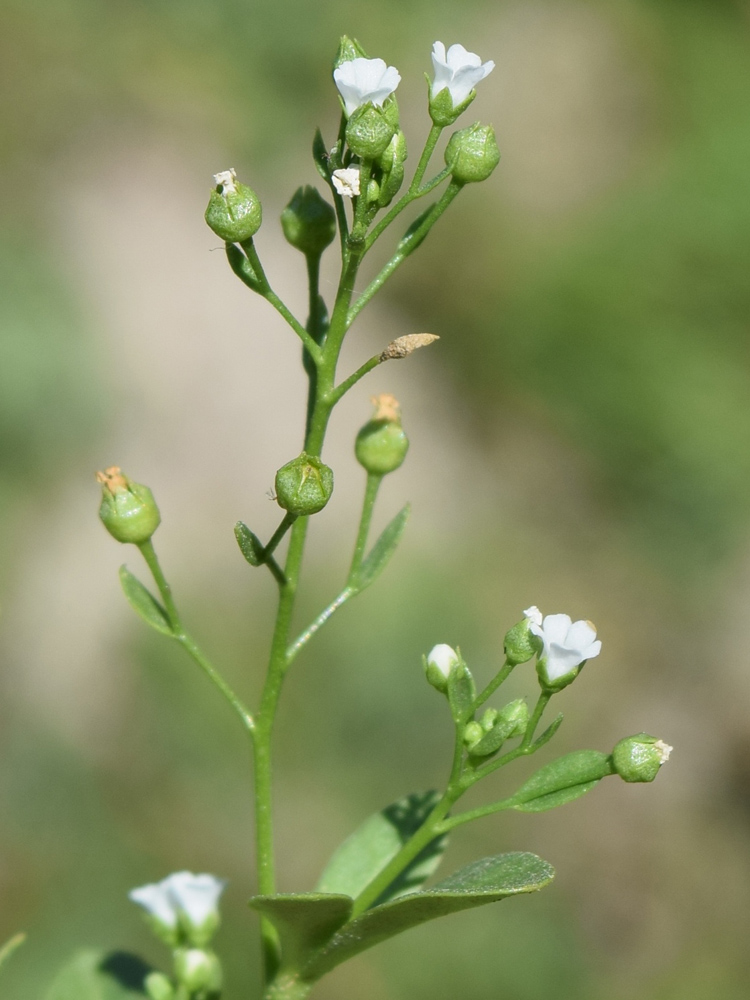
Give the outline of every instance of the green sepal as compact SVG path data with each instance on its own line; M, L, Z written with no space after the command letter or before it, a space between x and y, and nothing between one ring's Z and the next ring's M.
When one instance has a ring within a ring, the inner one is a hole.
M457 725L464 725L474 716L474 703L476 696L476 690L473 678L468 668L461 658L459 664L451 670L448 680L447 692L453 718ZM460 659L460 651L458 653Z
M402 537L411 509L410 504L406 504L402 509L388 524L363 561L350 584L359 592L370 586L384 569L394 554Z
M512 798L514 810L528 812L540 812L559 806L576 799L588 792L604 777L614 773L611 755L593 750L580 750L568 754L544 766L531 777Z
M343 893L356 898L382 872L403 846L423 824L440 799L440 794L435 790L424 793L413 793L402 798L369 817L337 848L325 868L315 888L320 893ZM448 837L445 833L433 839L384 891L374 905L381 904L418 888L435 872L447 847Z
M232 270L239 279L252 290L259 293L261 290L261 285L253 270L249 260L239 247L232 243L226 243L225 248L228 261Z
M160 633L170 636L174 635L166 610L140 581L123 564L119 571L120 582L125 595L130 605L145 622Z
M497 752L505 741L513 735L516 725L516 720L499 718L490 731L476 743L469 747L468 752L471 757L487 757Z
M133 1000L147 995L144 984L146 977L153 970L139 958L124 952L106 952L91 950L79 951L63 968L45 996L45 1000Z
M554 868L534 854L515 852L477 861L463 868L431 889L406 895L396 900L369 910L340 929L323 949L302 970L303 979L314 981L338 965L380 942L427 921L446 915L500 900L506 897L540 890L554 878Z
M263 564L264 547L258 538L247 526L244 522L238 521L234 528L234 534L241 552L248 563L253 567L257 567Z
M462 113L466 110L476 97L476 89L472 90L466 99L459 106L454 106L450 90L445 86L435 97L431 96L432 83L429 77L425 74L428 84L428 110L434 125L444 128L453 124Z
M268 919L274 926L279 934L284 966L299 970L310 960L315 953L325 946L350 917L354 901L350 896L341 894L301 893L294 894L259 895L249 899L249 906Z
M557 732L563 721L564 716L561 712L547 728L531 745L533 751L538 750L551 740Z

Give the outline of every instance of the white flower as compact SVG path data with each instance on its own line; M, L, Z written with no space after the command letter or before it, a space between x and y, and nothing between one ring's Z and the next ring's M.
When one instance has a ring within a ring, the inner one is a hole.
M674 748L663 741L659 739L654 743L654 747L658 752L660 760L660 765L662 765L668 761Z
M222 171L213 176L217 186L222 186L222 194L226 195L236 193L236 186L237 176L234 167L228 170Z
M443 43L436 40L433 46L432 59L435 75L431 87L431 97L435 98L442 90L448 89L455 109L464 102L478 83L486 77L494 68L495 64L491 60L483 64L477 54L469 52L460 44L453 44L447 52Z
M171 874L160 882L143 886L132 890L128 895L131 900L141 906L160 924L171 930L176 928L181 914L193 927L200 928L211 918L218 918L218 900L227 882L208 874L195 875L186 871Z
M543 618L541 611L535 606L531 606L531 607L523 611L524 616L529 619L530 623L539 626L541 626Z
M351 198L360 194L360 172L358 167L350 167L336 170L332 173L332 182L338 194L344 197Z
M446 644L436 644L427 656L427 666L435 668L447 680L453 667L459 662L457 654L453 648Z
M384 102L397 88L402 78L395 67L386 65L385 61L379 58L369 59L360 57L343 63L335 69L333 75L336 86L343 98L347 117L360 107L368 103L382 107Z
M596 629L590 622L581 620L573 623L567 614L555 614L545 616L541 624L532 621L528 629L543 641L543 650L539 660L539 667L543 680L551 686L555 685L572 674L571 681L576 674L578 667L587 660L597 656L601 649L601 642L596 639Z

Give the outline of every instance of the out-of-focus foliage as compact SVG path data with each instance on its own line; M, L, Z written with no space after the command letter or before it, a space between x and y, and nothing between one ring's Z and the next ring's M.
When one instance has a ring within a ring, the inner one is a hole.
M241 166L266 204L284 205L297 185L315 180L308 150L316 124L332 130L337 109L328 74L337 39L344 30L402 70L401 104L413 155L426 121L421 78L433 40L460 41L499 63L471 112L495 125L504 159L484 191L468 191L387 294L405 329L436 332L434 411L454 408L477 478L450 480L423 461L436 493L485 495L484 517L418 531L426 507L416 507L403 550L360 603L329 626L291 679L278 734L281 889L311 888L335 845L374 810L410 791L435 786L449 753L443 705L424 682L419 657L436 642L459 643L475 674L488 676L504 632L529 603L595 618L606 648L562 701L561 753L585 745L608 750L623 733L647 729L676 744L675 754L654 788L603 787L557 815L491 819L453 839L444 873L483 854L526 848L551 859L560 879L542 895L438 922L376 949L333 974L324 995L375 1000L445 996L638 1000L734 1000L747 994L750 891L747 537L750 505L750 187L750 8L745 0L541 0L395 3L355 8L335 0L304 2L7 0L0 12L0 208L8 224L0 238L0 655L0 941L23 928L31 938L2 972L7 996L36 1000L75 948L122 948L161 962L125 892L182 867L230 877L219 947L227 957L228 996L239 996L257 964L246 901L253 891L246 749L232 719L178 654L134 620L116 619L105 645L92 645L85 601L109 579L106 565L83 590L74 554L94 542L81 531L79 484L100 464L102 449L124 446L115 415L133 392L102 343L103 307L86 296L66 222L108 147L123 164L156 134L208 182L211 170ZM266 584L253 582L252 607L201 562L177 581L192 622L243 693L258 686L243 643L265 643ZM65 580L59 607L79 610L61 648L47 645L45 662L28 662L25 641L55 622L46 578ZM337 586L337 566L318 559L306 614ZM139 238L189 266L158 214ZM89 270L118 246L118 226L92 235ZM387 496L391 517L404 501L397 474ZM191 348L164 320L175 358ZM84 736L64 723L88 705ZM428 439L413 435L407 469ZM190 407L202 404L199 390L183 386ZM228 519L226 561L237 556ZM171 510L157 540L172 539ZM123 218L129 206L113 204L107 218ZM190 452L199 475L207 448ZM88 687L75 671L89 657ZM513 698L534 689L514 679ZM199 528L179 544L199 546Z

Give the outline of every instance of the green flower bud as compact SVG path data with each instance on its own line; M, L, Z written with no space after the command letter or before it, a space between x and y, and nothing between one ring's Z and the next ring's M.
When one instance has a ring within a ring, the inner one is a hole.
M463 738L464 744L470 749L480 741L485 734L483 727L479 722L471 721L464 727Z
M368 473L375 475L385 475L398 469L405 459L409 446L409 442L402 428L398 401L388 393L372 398L377 410L372 419L362 427L357 436L355 444L355 454L358 461Z
M155 971L148 974L144 981L146 992L150 1000L173 1000L175 992L173 984L167 976L160 972Z
M498 713L498 723L502 723L506 734L506 738L511 738L523 735L525 733L529 719L529 711L526 702L522 699L517 699L504 706Z
M211 193L205 216L206 223L218 237L229 243L240 243L253 237L260 227L262 220L262 211L260 202L256 194L248 187L238 182L234 168L214 175L217 186Z
M375 160L384 153L394 135L396 128L389 120L388 115L384 108L375 105L371 103L367 103L356 109L349 118L346 128L346 141L352 153L362 159L369 160Z
M175 974L180 985L185 987L191 994L203 991L207 993L217 993L221 988L221 968L217 957L211 952L195 948L177 949L174 954L174 964Z
M484 181L491 175L501 158L492 126L482 126L479 122L453 134L445 150L445 162L452 170L453 179L461 184Z
M278 470L275 480L275 488L279 505L284 509L295 515L304 516L316 513L323 509L330 499L333 489L333 471L317 458L303 452L299 457L291 461Z
M132 482L124 475L119 467L110 467L104 471L96 473L96 479L102 486L102 500L98 515L111 535L120 542L141 545L149 540L161 522L160 513L150 489L143 485Z
M403 183L405 171L404 164L407 158L407 149L405 135L399 130L394 135L385 151L381 154L377 165L383 172L378 199L379 207L386 207L397 194Z
M661 767L668 759L673 748L662 741L645 733L641 733L621 740L614 748L612 758L615 770L625 782L650 782L654 780Z
M530 631L529 625L534 621L541 624L541 614L535 606L524 611L524 619L512 627L506 634L504 641L504 650L507 662L515 666L529 661L542 650L542 641Z
M445 694L448 690L448 681L451 673L460 668L461 662L458 655L454 649L443 642L442 644L435 645L424 660L424 665L426 677L429 683L440 692Z
M341 37L338 49L334 59L333 68L337 68L346 62L352 61L357 58L367 58L366 53L356 39L352 39L345 35Z
M319 256L334 239L336 234L336 218L334 208L324 200L315 187L305 186L297 190L281 215L281 222L284 235L289 243L306 255Z
M487 733L492 730L498 718L499 714L498 710L493 708L487 708L480 721L484 733Z

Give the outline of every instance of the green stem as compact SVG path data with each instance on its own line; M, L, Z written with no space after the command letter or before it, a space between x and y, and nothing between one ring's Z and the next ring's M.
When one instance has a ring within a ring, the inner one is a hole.
M309 994L314 984L304 982L299 980L293 975L283 974L269 984L267 991L265 992L263 1000L304 1000Z
M334 389L332 395L334 405L342 398L345 393L367 374L381 363L383 359L381 354L372 357Z
M165 607L174 637L187 652L226 699L239 716L245 729L252 734L254 730L255 724L252 714L209 660L192 637L185 630L173 599L170 586L164 575L151 540L138 546L153 576Z
M447 818L441 825L441 832L448 832L458 826L471 821L491 815L495 813L512 807L515 803L515 799L512 797L505 800L462 813L454 817Z
M498 675L493 679L477 697L474 703L474 711L477 711L488 699L505 681L514 669L515 664L506 660Z
M529 747L534 737L535 732L552 694L543 690L540 694L533 712L528 724L521 744L519 749L525 749Z
M257 281L258 286L256 290L275 308L299 337L315 363L319 364L321 357L320 348L312 337L273 290L263 268L252 238L240 244L246 255Z
M265 563L273 553L284 536L297 519L298 515L287 512L276 531L263 550L263 562Z
M383 477L379 474L368 473L361 517L352 560L347 581L347 586L352 586L363 560L376 499Z
M442 126L433 124L429 133L409 190L413 194L418 190L443 128Z
M395 254L359 297L347 314L347 329L361 310L380 289L386 281L412 252L419 246L430 230L460 191L463 186L452 181L441 197L434 205L414 232L403 238Z
M286 657L288 666L294 660L299 652L331 617L341 607L352 597L359 593L353 587L346 587L317 617L297 638L287 649Z

